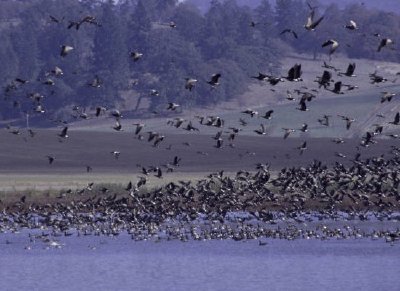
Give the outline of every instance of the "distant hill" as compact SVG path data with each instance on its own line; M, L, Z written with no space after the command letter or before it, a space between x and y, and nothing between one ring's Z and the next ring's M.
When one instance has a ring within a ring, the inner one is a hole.
M341 6L345 6L351 4L363 3L368 7L380 9L386 11L396 12L394 13L400 14L400 0L361 0L363 1L355 0L319 0L318 2L323 6L327 6L333 3L335 3ZM203 11L205 11L208 9L210 1L204 0L185 0L192 3L193 3ZM250 7L256 7L262 0L236 0L241 5L246 5ZM309 3L316 3L317 1L310 0ZM275 0L270 0L271 4L275 2Z

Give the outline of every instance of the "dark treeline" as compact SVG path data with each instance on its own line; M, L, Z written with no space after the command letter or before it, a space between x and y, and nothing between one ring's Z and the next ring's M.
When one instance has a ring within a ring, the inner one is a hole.
M317 12L326 17L316 31L306 31L303 27L309 13L308 5L303 0L278 0L274 6L265 0L255 9L238 6L234 0L219 1L212 0L209 11L203 15L194 5L173 0L138 0L114 1L70 0L45 0L19 1L5 0L0 3L0 80L4 88L4 95L1 101L0 114L3 119L15 118L27 112L36 111L64 118L69 115L73 104L92 110L97 106L114 107L142 114L141 108L147 108L147 112L164 110L166 102L176 102L185 106L204 106L230 99L245 91L250 81L249 76L262 72L280 73L279 59L293 51L317 55L324 53L320 44L333 37L341 42L340 52L354 58L366 58L390 60L398 60L400 52L387 49L378 54L377 47L381 37L391 37L396 44L400 29L400 19L394 14L367 9L357 3L342 10L333 4L324 11ZM213 91L207 82L215 72L222 74L221 85ZM361 28L356 31L347 31L343 26L353 18ZM78 30L74 23L89 15L95 17L95 22L81 24ZM185 90L185 78L193 78L198 80L193 90ZM74 48L66 57L60 57L61 45L68 45ZM279 32L288 28L297 32L298 39ZM135 61L132 56L134 52L144 54ZM58 76L54 71L56 67L62 68L63 74ZM15 79L30 80L25 85Z

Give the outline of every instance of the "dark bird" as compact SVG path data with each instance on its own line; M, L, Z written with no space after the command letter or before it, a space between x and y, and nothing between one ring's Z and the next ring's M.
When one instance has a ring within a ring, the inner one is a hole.
M192 78L186 78L185 89L188 89L189 91L193 91L192 90L197 82L199 80Z
M288 33L292 34L295 39L298 39L298 35L297 34L294 30L290 29L285 29L279 34L282 35Z
M63 57L64 57L68 55L74 48L74 47L67 45L62 45L60 54L62 58Z
M388 123L395 125L400 125L400 112L396 112L398 113L395 115L394 121Z
M247 109L241 112L242 113L247 114L251 116L251 117L255 117L253 116L258 115L258 112L254 110L250 109Z
M289 69L287 77L284 77L289 81L293 81L297 82L298 81L302 81L301 77L302 73L301 68L301 64L296 64L291 68Z
M68 138L68 134L67 133L68 129L67 125L66 127L64 127L60 134L58 134L59 137L64 138Z
M311 31L315 30L315 29L320 23L324 18L324 16L322 16L318 19L315 21L314 22L314 17L315 11L313 8L309 15L307 19L307 21L304 27L306 30Z
M390 38L383 38L380 43L377 50L379 53L381 50L381 49L394 43L393 42Z
M346 117L348 116L339 115L338 116L342 118L342 120L346 121L346 129L349 130L351 126L351 125L355 120L354 118Z
M264 81L268 79L269 78L268 75L264 74L260 72L259 71L258 76L252 76L250 77L256 79L260 81Z
M220 73L214 74L213 74L210 81L206 82L214 88L215 87L219 85L219 80L221 76L221 74Z
M105 107L97 106L96 109L95 116L98 117L104 112L107 110Z
M306 151L307 147L307 143L308 142L304 141L301 146L297 147L298 150L300 150L300 155L302 155L305 149Z
M334 87L334 89L332 90L328 90L336 94L344 94L342 91L341 93L342 83L341 81L337 81L339 82L335 82Z
M323 125L325 126L329 126L330 122L329 124L329 118L332 116L328 115L324 115L322 119L318 119L318 122Z
M275 110L270 110L268 111L264 114L265 115L261 117L264 118L268 120L270 120L272 118L272 114L274 111Z
M295 129L283 128L282 128L285 132L283 138L286 139L288 138L291 133L295 132Z
M118 151L113 151L109 152L115 157L113 158L118 159L121 153Z
M322 75L322 76L317 78L316 82L320 83L319 84L319 87L323 87L322 86L325 88L330 85L330 83L332 79L332 73L328 71L325 70Z
M308 130L308 124L304 123L300 129L299 130L303 132L307 132Z
M53 156L48 155L46 156L50 165L55 161L55 157Z
M258 134L259 135L266 135L266 130L264 124L260 124L260 127L262 128L254 130L254 132Z
M95 75L95 77L92 81L88 83L88 87L89 86L93 88L100 88L102 83L98 75Z
M135 131L135 135L138 135L142 130L145 125L146 124L140 123L134 123L133 125L137 126L136 127Z
M180 108L180 105L172 102L169 102L167 108L167 110L170 110L175 111L179 106Z
M322 47L330 46L329 55L330 56L336 51L339 46L339 42L333 39L330 39L326 41L322 44Z
M340 76L344 75L345 76L350 77L354 77L357 75L354 75L355 67L356 69L356 64L354 63L350 63L347 68L346 72L344 73L339 73Z
M143 55L144 54L137 51L134 51L130 53L130 57L132 58L134 62L136 62L142 58Z
M395 95L396 97L396 93L384 92L382 92L381 103L384 103L386 101L390 102Z
M346 29L351 30L357 30L358 28L356 22L352 20L350 20L349 23L344 26Z

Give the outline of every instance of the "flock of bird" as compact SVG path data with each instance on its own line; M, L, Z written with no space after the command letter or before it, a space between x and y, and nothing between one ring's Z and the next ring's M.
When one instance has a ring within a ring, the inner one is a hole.
M121 189L121 193L114 193L105 187L95 188L93 183L82 189L61 193L57 203L41 205L31 202L24 196L17 202L4 208L0 216L0 230L24 228L51 228L53 234L67 234L74 228L79 235L100 234L117 235L122 231L128 231L134 239L161 238L178 238L185 240L190 236L194 239L221 238L243 239L265 237L294 238L304 236L324 238L337 235L338 231L325 229L321 232L313 231L305 233L291 229L272 229L252 223L246 218L235 218L235 226L231 225L233 213L244 212L253 219L263 222L274 222L277 212L283 212L285 216L299 220L303 213L310 209L318 210L332 217L340 210L354 215L366 210L376 211L376 215L388 215L400 206L399 186L400 182L400 148L393 145L391 153L385 153L389 158L380 157L364 160L357 153L350 168L338 162L332 169L317 161L306 167L281 169L276 175L270 172L267 164L258 164L256 172L238 171L234 177L224 176L224 172L215 173L197 182L172 182L153 190L145 189L148 175L152 172L160 179L163 175L161 167L142 168L141 175L136 183L129 182L125 189ZM226 139L233 148L234 142L249 122L243 117L258 118L267 121L273 118L274 110L269 110L262 114L250 108L244 110L238 124L227 125L224 119L216 115L194 117L199 121L185 119L180 116L168 120L167 125L190 132L198 132L203 125L217 130L214 147L220 149L224 148ZM346 71L339 70L324 61L322 74L315 79L316 87L310 88L302 87L292 91L285 89L288 102L298 100L297 111L308 112L311 101L323 90L345 95L344 88L348 91L355 90L358 86L332 80L334 72L339 77L356 79L356 63L350 63ZM113 118L115 123L112 129L117 132L124 130L122 111L98 105L94 111L88 113L80 106L73 106L72 115L77 119L99 118L104 115ZM284 77L260 72L252 79L271 85L271 90L285 82L302 83L302 64L295 64ZM150 142L157 149L167 138L162 133L155 131L144 132L145 123L133 123L133 133L136 138ZM367 131L358 146L368 147L378 142L375 137L383 133L385 125L379 123L374 130ZM46 109L43 105L44 96L37 92L31 92L27 95L32 101L32 114L46 115ZM310 12L303 29L313 32L323 20L325 16L315 17L317 8L309 5ZM29 81L16 77L5 89L6 97L16 96ZM52 86L65 72L57 66L45 73L45 79L40 80L44 86ZM69 22L67 29L79 29L84 25L102 26L94 16L87 16L81 19ZM207 83L214 93L224 78L221 73L214 73ZM199 82L193 76L182 80L182 90L194 91ZM369 235L393 241L400 238L400 231L375 233ZM321 47L329 47L329 61L339 47L339 41L329 38ZM295 131L306 132L310 129L308 124L302 124L301 128L283 128L283 139L287 139ZM66 142L71 135L67 121L60 121L65 125L57 135L60 141ZM178 114L181 105L170 101L164 108L169 115ZM392 46L394 42L389 38L380 38L377 48L377 52ZM59 56L66 59L75 49L72 45L63 44ZM356 120L352 116L338 115L348 131ZM372 85L384 83L388 80L374 72L369 75ZM383 91L380 103L391 102L397 93ZM147 56L138 51L131 51L129 57L134 63ZM267 136L267 126L262 122L259 128L252 130L258 136ZM98 75L87 85L94 88L102 87L103 82ZM323 126L329 127L332 116L324 115L317 121ZM344 30L355 31L360 29L354 20L344 25ZM177 154L167 169L173 171L182 161ZM388 124L400 126L400 115L398 111ZM307 150L307 141L303 141L297 148L300 154ZM281 34L289 33L298 38L295 28L286 28ZM23 134L20 129L8 126L9 132L16 135ZM58 158L50 154L46 157L51 166ZM110 155L119 160L121 152L113 150ZM64 21L50 15L50 21L58 24ZM212 224L192 224L202 218ZM159 91L153 88L149 94L156 99ZM168 24L171 29L180 29L174 22ZM27 128L31 137L35 137L35 130ZM338 137L334 142L340 144L345 141ZM400 136L393 133L389 137L396 139ZM89 164L86 168L90 173L93 169ZM14 107L18 108L18 100L14 100ZM343 154L337 153L338 158L345 158ZM165 221L176 221L172 225Z

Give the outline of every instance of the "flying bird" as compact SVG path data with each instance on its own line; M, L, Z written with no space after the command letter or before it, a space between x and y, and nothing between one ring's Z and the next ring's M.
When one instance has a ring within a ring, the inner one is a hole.
M64 57L68 55L74 48L74 47L67 45L62 45L60 54L62 58L63 57Z

